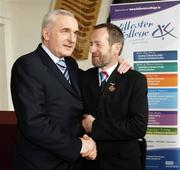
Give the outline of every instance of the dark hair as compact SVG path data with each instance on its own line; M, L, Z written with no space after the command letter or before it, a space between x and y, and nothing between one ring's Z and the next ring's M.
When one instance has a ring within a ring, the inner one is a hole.
M121 43L123 48L124 43L124 36L122 30L117 26L111 23L101 23L103 24L99 24L95 26L94 25L94 30L96 30L102 28L106 28L109 35L108 41L110 45L113 45L115 43ZM122 48L119 53L120 54L122 50Z

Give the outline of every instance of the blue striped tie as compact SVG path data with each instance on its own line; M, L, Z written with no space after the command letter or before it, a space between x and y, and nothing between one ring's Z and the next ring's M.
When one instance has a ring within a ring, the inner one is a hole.
M69 83L70 84L71 84L68 71L65 61L66 60L61 59L56 63L58 67L61 71L62 73Z

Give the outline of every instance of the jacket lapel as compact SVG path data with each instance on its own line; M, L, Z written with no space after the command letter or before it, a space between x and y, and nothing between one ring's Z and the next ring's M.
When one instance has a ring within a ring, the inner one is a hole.
M107 92L111 92L115 90L116 89L116 85L120 83L120 79L122 78L122 74L120 74L117 70L118 66L119 68L119 63L118 65L114 70L108 79L108 80L105 87L103 94L100 96L103 96L107 94Z
M77 74L81 74L80 73L77 67L75 68L74 64L70 61L73 61L68 59L69 58L65 58L66 63L68 70L70 78L71 83L71 87L73 87L73 88L76 92L79 97L81 97L80 84L79 79L79 75Z
M64 87L65 88L71 93L76 96L77 96L76 92L74 91L72 87L65 78L62 73L58 68L56 65L51 59L46 52L42 49L41 44L40 44L37 49L37 52L38 54L41 58L43 64L47 67L47 71L58 81L60 82L58 83L61 83Z
M99 68L94 68L91 74L92 75L89 75L91 79L89 82L89 84L88 89L90 93L93 97L93 99L95 102L97 106L99 102L99 99L101 95L99 84L98 69Z

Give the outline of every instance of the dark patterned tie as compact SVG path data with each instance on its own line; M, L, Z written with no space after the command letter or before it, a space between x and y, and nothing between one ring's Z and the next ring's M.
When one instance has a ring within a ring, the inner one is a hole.
M70 84L71 84L68 71L66 64L64 60L61 59L56 63L58 67L61 71L64 76Z
M98 74L100 74L101 83L100 88L101 92L103 92L105 87L108 76L108 73L106 71L102 71Z

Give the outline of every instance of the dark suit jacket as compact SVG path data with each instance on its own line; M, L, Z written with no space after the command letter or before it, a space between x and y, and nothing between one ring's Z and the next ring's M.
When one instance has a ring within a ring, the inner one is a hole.
M147 128L148 114L147 89L147 82L145 76L138 72L134 70L130 70L125 74L120 75L115 69L109 78L106 84L104 92L101 95L100 92L98 74L98 68L93 68L86 71L82 79L82 92L85 109L85 112L91 114L95 117L95 121L93 123L91 137L97 142L97 146L98 154L97 161L100 160L102 161L97 165L101 167L100 163L103 165L103 159L107 159L112 157L117 154L120 162L126 159L132 159L140 157L140 149L138 144L137 139L144 137ZM128 164L129 168L134 165ZM115 167L110 166L111 170ZM116 165L115 161L113 165ZM104 163L107 165L107 162Z
M24 169L27 170L31 169L38 170L56 170L54 169L68 170L73 169L79 157L80 150L82 145L80 140L78 137L82 135L81 119L83 112L83 106L80 93L78 73L79 70L76 61L70 57L64 57L69 71L72 86L69 84L56 65L47 54L39 45L35 51L19 58L15 63L12 69L11 88L13 102L17 118L18 129L15 156L16 169L20 170Z

